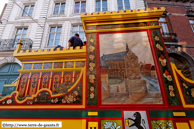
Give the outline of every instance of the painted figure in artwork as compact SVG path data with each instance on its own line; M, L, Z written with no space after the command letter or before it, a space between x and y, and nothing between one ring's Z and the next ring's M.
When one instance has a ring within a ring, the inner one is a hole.
M134 118L135 116L135 119L129 118L127 119L133 121L134 123L132 124L131 125L129 120L127 124L129 128L130 127L136 126L138 128L136 129L146 129L145 122L144 118L143 120L140 113L139 112L135 112L133 115ZM142 123L144 127L144 128L141 126L141 120L142 122Z

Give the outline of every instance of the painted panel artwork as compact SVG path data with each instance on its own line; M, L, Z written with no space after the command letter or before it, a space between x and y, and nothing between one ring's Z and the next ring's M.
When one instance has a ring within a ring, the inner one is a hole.
M124 111L124 117L125 129L149 129L149 128L146 112L144 111Z
M36 93L38 85L39 77L37 74L33 74L35 75L32 75L31 79L30 86L29 94L30 96Z
M49 82L50 77L49 74L45 74L42 76L42 80L41 89L44 88L48 88Z
M60 80L61 77L60 74L54 74L53 77L52 92L54 92L56 88L57 88L60 83L61 78Z
M163 104L163 100L162 100L160 88L154 63L151 51L150 46L146 32L134 32L132 33L125 33L103 34L99 34L100 58L100 64L101 70L100 68L101 78L101 103L104 104Z
M25 94L26 85L28 80L28 75L24 74L24 76L23 74L20 80L19 91L19 97L23 97Z

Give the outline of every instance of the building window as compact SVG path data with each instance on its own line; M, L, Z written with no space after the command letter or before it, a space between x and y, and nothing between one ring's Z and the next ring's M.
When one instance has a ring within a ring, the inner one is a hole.
M72 35L73 37L75 33L78 33L80 38L82 41L82 42L86 41L84 30L82 25L76 25L78 26L73 26L72 29Z
M163 36L168 37L170 37L169 33L170 33L168 24L167 23L166 18L160 18L158 22L159 22L159 25L162 25L162 28L160 29L163 34Z
M49 34L48 46L55 46L60 44L60 40L62 27L51 27Z
M118 10L130 10L130 4L129 0L117 0L118 8Z
M15 41L14 47L16 47L18 42L19 42L20 39L25 39L26 37L27 32L28 28L19 28L19 30L18 28L14 37L14 43Z
M53 15L54 14L64 14L65 10L65 3L55 3L55 7Z
M33 11L34 7L34 5L26 5L24 8L24 10L22 14L23 17L28 16L32 16Z
M79 2L75 2L75 4L74 13L82 13L86 12L86 2L85 1L81 1Z
M194 20L189 20L189 21L191 25L191 27L194 33Z
M160 18L158 22L159 22L159 25L162 25L161 32L165 33L169 33L169 29L168 25L166 21L166 18Z
M21 28L17 29L15 36L15 40L24 39L26 38L26 36L28 28Z
M96 6L95 10L96 12L107 11L108 10L107 7L107 0L96 0Z

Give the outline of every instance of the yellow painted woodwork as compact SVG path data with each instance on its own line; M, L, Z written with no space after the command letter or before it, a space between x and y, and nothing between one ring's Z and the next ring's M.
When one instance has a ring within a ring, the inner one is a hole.
M20 80L16 80L13 84L5 84L4 87L8 87L17 86L17 85L19 81Z
M194 129L194 120L190 120L189 122L190 122L191 129Z
M178 122L176 123L177 129L190 129L188 123L182 123Z
M98 129L98 122L88 122L88 129L92 129L90 128L94 129L95 126L96 128L97 129Z
M49 81L49 86L48 86L50 90L51 88L52 82L52 78L53 72L51 72L51 75Z
M73 71L72 83L73 81L74 83L75 77L75 71ZM74 66L75 66L75 65L74 64Z
M63 74L64 76L64 71L62 71L61 79L61 83L65 82L64 81ZM64 64L63 63L63 65L64 65Z
M112 21L115 21L121 19L135 19L136 17L141 18L158 17L162 15L165 10L164 6L159 9L155 7L151 10L152 9L148 8L144 10L143 9L141 10L135 10L135 9L131 11L127 10L124 12L120 10L119 12L112 11L112 13L111 13L108 11L104 13L100 12L98 14L94 13L90 14L91 13L83 14L82 12L81 17L82 18L84 18L84 20L90 21L96 18L96 21L100 21L99 20L103 21L111 18Z
M21 42L20 44L17 44L16 49L14 52L14 54L18 53L21 49L22 45Z
M32 70L34 66L34 64L33 62L31 69Z
M186 116L185 112L173 112L173 115L176 116Z
M165 8L163 7L159 8L161 9L155 8L152 9L148 8L144 10L142 9L138 10L134 10L136 9L129 11L131 10L126 10L125 12L121 11L115 12L117 11L112 11L111 13L108 11L104 13L105 12L100 12L97 14L96 12L89 14L90 13L81 14L81 18L85 32L86 33L90 33L93 31L86 31L86 27L88 24L89 26L91 22L96 22L93 24L100 23L101 25L105 25L106 23L104 22L109 22L109 24L113 22L113 24L121 24L120 20L121 21L126 21L126 22L130 20L133 21L138 20L138 22L147 22L151 20L149 19L156 19L158 20L163 14L165 10ZM140 27L133 27L135 28L130 27L132 28L120 28L117 30L131 30L140 28L143 29ZM145 28L149 28L148 29L152 28L152 26L149 26ZM114 22L117 21L118 21L118 23ZM162 26L158 26L156 27L160 27ZM105 32L105 30L102 31ZM135 22L130 22L133 23ZM112 29L111 31L113 31ZM102 32L101 30L100 32ZM149 20L146 20L147 19Z
M26 97L29 87L30 83L31 73L29 75L28 81L26 87L25 95Z
M98 112L88 112L88 116L98 116Z
M181 85L178 78L177 74L182 78L188 82L189 83L194 83L194 81L184 77L184 76L181 72L181 71L176 68L175 64L171 63L171 67L173 72L174 78L178 89L179 93L182 103L183 107L188 108L194 108L194 104L186 104L184 97L184 93L183 95L181 88Z
M41 78L40 77L42 77L42 72L41 72L39 78L38 86L36 90L38 91L40 89L41 83Z
M23 63L21 69L23 69L24 65Z
M82 49L77 48L75 49L71 49L70 47L70 50L62 49L64 50L57 49L55 52L52 47L49 52L46 48L43 52L40 48L38 51L32 50L32 52L26 51L25 53L22 49L21 51L21 47L22 45L21 44L17 44L16 50L14 52L14 56L21 61L26 60L35 60L52 59L61 59L78 58L86 58L86 46L83 46ZM37 57L38 55L38 59Z
M61 122L62 124L62 128L47 127L47 128L52 129L86 129L86 120L84 119L0 119L0 129L4 129L5 129L5 128L2 128L2 124L1 126L2 121L5 122ZM36 129L34 128L36 127L32 128L27 127L29 128L22 127L22 129ZM14 128L8 128L6 127L6 129L13 129Z

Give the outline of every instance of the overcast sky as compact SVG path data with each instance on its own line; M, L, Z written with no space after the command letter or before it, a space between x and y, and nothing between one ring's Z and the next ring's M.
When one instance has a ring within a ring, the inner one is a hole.
M8 0L0 0L0 15L2 11L5 4L6 3L8 3Z

